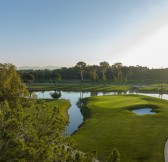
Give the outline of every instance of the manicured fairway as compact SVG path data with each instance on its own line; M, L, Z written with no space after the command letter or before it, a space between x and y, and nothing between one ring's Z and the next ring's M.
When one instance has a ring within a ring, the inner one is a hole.
M86 118L85 122L76 134L75 133L72 137L76 142L81 150L85 152L90 152L97 149L98 157L101 161L105 161L106 157L110 154L113 148L117 148L121 155L121 162L164 162L164 147L166 142L168 138L168 101L156 98L144 96L134 95L118 95L116 96L105 96L93 97L87 98L83 100L87 108L82 108ZM159 113L151 115L143 115L139 116L130 111L132 108L152 108Z

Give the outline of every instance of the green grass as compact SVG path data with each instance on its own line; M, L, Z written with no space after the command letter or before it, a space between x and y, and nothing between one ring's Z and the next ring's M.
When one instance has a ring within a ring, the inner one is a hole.
M158 92L159 90L159 88L158 87L150 86L146 86L138 89L140 90L138 91L143 92Z
M168 91L168 84L166 83L161 83L163 84L159 83L161 84L153 84L146 86L145 86L141 88L139 88L139 92L149 92L162 93L166 93L167 95Z
M136 87L136 81L134 84L130 85L115 85L114 83L110 82L104 82L106 83L100 82L82 82L73 81L69 82L65 82L57 83L56 85L52 83L33 83L32 82L30 90L41 91L57 90L64 91L90 91L105 92L120 91L126 91L131 90L135 85ZM164 83L160 84L150 84L144 85L143 87L136 89L140 92L155 93L168 93L168 85L167 83ZM28 85L27 86L28 88Z
M49 99L45 99L45 102L47 102L49 107L51 107L51 108L55 106L59 107L60 109L61 114L67 122L69 121L69 117L67 111L70 106L70 102L68 100L58 99L60 100ZM34 111L36 106L39 105L40 101L42 101L42 99L38 99L35 105L35 106L32 107L24 110L26 111L24 112L28 113L33 114Z
M98 154L98 160L105 161L106 157L110 154L113 148L117 148L121 155L121 162L164 162L164 148L166 141L168 138L168 129L167 125L168 117L168 101L156 98L138 95L118 95L116 96L106 96L92 97L84 99L83 101L87 106L82 108L85 116L85 121L84 123L77 133L72 136L72 137L77 143L80 149L85 152L90 152L93 150L97 150ZM146 107L151 107L158 113L151 115L137 115L130 111L131 109L138 108L143 108Z
M56 85L49 83L43 84L39 84L35 83L37 84L32 84L30 89L38 91L40 90L43 91L50 90L54 90L71 91L92 91L103 92L120 91L127 91L133 87L129 86L123 85L119 85L115 86L117 85L103 84L97 84L89 83L91 84L82 83L84 84L80 83L63 84L62 83L60 84L56 84Z

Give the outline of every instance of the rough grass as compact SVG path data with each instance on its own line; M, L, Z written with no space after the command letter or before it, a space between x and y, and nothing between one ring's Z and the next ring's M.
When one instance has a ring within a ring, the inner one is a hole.
M105 161L106 157L109 155L113 148L117 148L121 155L121 162L164 162L164 148L166 141L168 138L168 129L167 125L168 117L168 101L156 98L144 96L134 95L119 95L117 96L106 96L92 97L84 99L83 101L86 105L85 121L84 123L77 133L72 136L72 137L77 143L80 149L85 152L90 152L93 150L97 150L98 154L98 160ZM130 111L129 109L140 108L151 107L158 112L157 114L147 115L143 115L139 116ZM82 108L82 111L85 111L85 108Z

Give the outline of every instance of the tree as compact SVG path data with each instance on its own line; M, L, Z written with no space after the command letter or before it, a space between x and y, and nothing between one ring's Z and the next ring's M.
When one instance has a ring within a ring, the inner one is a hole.
M24 123L28 126L29 130L27 134L25 134L25 141L29 155L29 159L34 159L34 161L64 161L70 153L73 147L73 145L71 145L71 141L64 135L66 123L62 116L61 116L59 107L56 106L52 108L48 107L47 103L43 101L40 106L36 107L33 120L30 118Z
M70 152L74 146L69 150L64 148L67 146L70 146L70 142L67 137L62 135L65 129L66 123L63 119L61 115L58 107L49 108L47 103L43 102L40 106L36 107L33 115L29 114L28 116L24 113L23 108L19 105L13 109L6 103L8 102L3 102L0 106L0 132L1 130L0 139L0 161L23 161L21 160L30 161L63 161Z
M53 73L51 77L52 77L52 79L56 86L56 82L57 82L61 80L61 75L58 73Z
M130 67L123 66L122 69L122 76L124 84L127 84L127 80L128 76L132 75L132 71Z
M122 65L123 67L122 63L114 63L116 64L112 65L112 70L114 79L116 83L117 84L121 84L122 82Z
M31 81L32 83L34 80L34 75L30 73L25 73L27 74L23 74L23 81L24 79L27 83L28 81L29 87L30 88Z
M82 82L83 80L83 74L85 70L86 66L86 63L85 63L81 61L77 63L76 66L79 70L80 72Z
M34 113L26 115L24 112L22 107L18 105L15 109L11 108L6 101L0 104L0 132L1 130L0 137L0 161L23 161L27 162L31 161L52 162L66 161L79 162L77 161L86 162L93 162L94 155L90 154L85 154L79 151L74 149L74 142L68 138L65 134L65 129L66 123L60 113L60 109L56 106L52 108L48 107L47 103L43 101L40 105L34 108Z
M54 93L50 93L50 94L52 98L57 99L61 97L61 92L60 91L58 92L55 91Z
M19 75L16 70L15 66L11 64L0 64L0 133L0 161L14 161L14 159L18 159L22 158L23 154L22 150L25 146L23 135L24 134L23 129L23 123L24 119L23 115L23 111L22 106L27 107L32 106L32 99L28 99L29 94L27 90L25 85L22 83Z
M116 148L114 148L111 153L109 157L107 158L107 162L120 162L120 154Z
M105 62L100 62L100 67L102 74L102 78L104 82L106 79L106 75L105 74L107 70L109 67L109 63L104 61Z
M10 106L14 107L18 105L16 104L25 105L29 103L27 97L28 99L29 94L27 90L25 85L22 82L20 78L20 75L17 73L16 68L14 65L10 64L0 64L0 102L2 102L7 101L9 105Z
M17 159L18 160L22 157L23 153L21 150L25 145L24 143L24 139L22 138L23 132L23 112L21 108L20 110L20 106L13 108L10 107L7 101L3 101L5 102L1 102L0 107L0 148L0 161L13 161Z
M94 81L98 80L97 69L98 71L98 66L96 65L91 65L93 66L88 66L87 68L89 72L90 76L90 78L93 82Z

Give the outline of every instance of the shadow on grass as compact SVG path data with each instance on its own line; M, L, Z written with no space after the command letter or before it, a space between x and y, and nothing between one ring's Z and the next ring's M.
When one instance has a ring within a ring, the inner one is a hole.
M143 156L145 157L141 157L133 158L138 162L146 162L151 159L147 156Z

